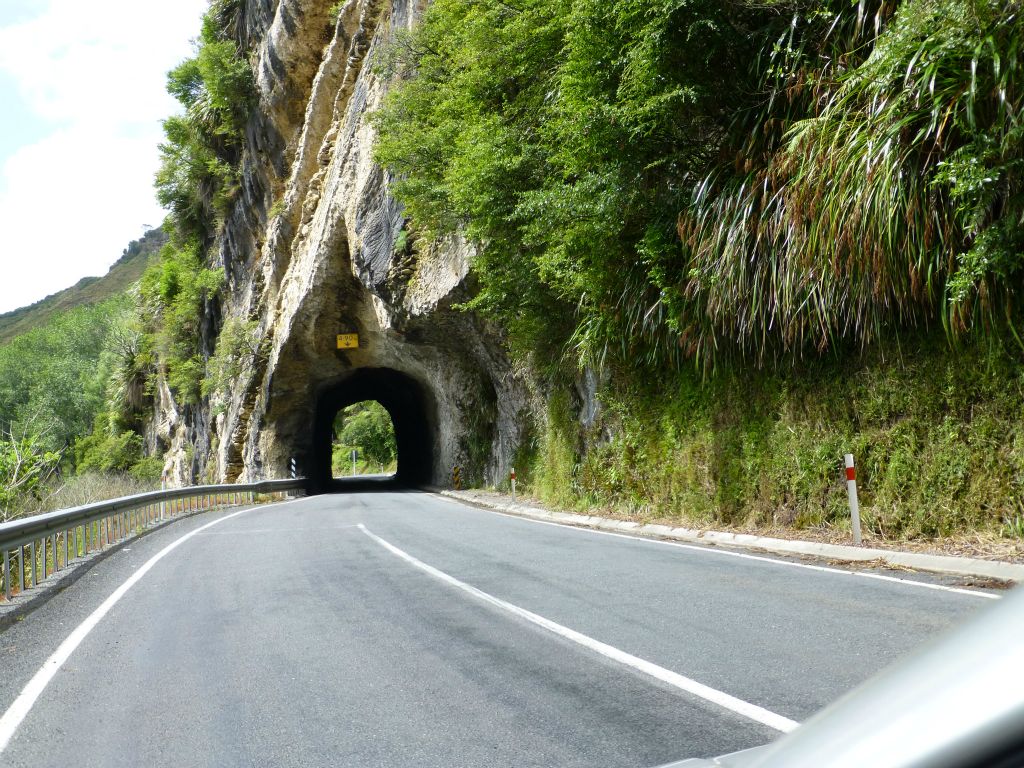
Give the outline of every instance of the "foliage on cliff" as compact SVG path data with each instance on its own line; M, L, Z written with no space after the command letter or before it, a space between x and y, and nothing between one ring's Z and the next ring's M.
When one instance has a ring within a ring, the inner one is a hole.
M1002 0L906 0L901 4L823 0L806 3L720 3L707 0L436 0L415 32L397 38L390 61L398 80L378 118L377 158L398 176L396 190L415 226L428 237L462 228L479 247L475 268L482 289L472 305L501 319L533 349L555 331L581 363L607 357L672 366L690 358L706 370L730 358L760 365L831 348L869 344L890 330L942 323L954 337L972 328L1020 323L1014 308L1024 266L1019 3Z
M172 243L161 252L160 260L144 274L140 287L141 311L144 322L147 348L151 351L153 364L164 371L168 385L186 402L194 403L198 400L206 371L206 361L200 347L204 305L219 289L224 279L224 270L208 268L198 245L191 243L180 245Z
M147 346L153 353L153 371L162 371L172 391L188 404L199 400L207 374L207 352L201 348L201 329L205 306L216 297L224 278L223 270L212 265L209 250L219 225L237 193L245 124L255 103L251 66L236 40L237 17L242 5L238 0L214 0L204 17L194 56L182 62L168 74L167 90L183 105L183 113L163 121L167 141L161 145L162 164L156 178L157 199L170 211L166 226L172 234L157 263L143 276L141 296Z
M236 194L243 128L254 102L251 67L224 26L223 12L228 2L214 2L204 18L195 56L185 60L168 74L167 90L184 108L184 114L170 117L163 122L167 141L161 147L162 163L156 179L157 198L170 212L179 235L186 240L206 240L214 233L216 224Z
M396 176L395 188L418 235L427 239L460 229L476 244L479 293L470 305L508 326L514 348L555 369L589 364L602 369L602 417L586 428L569 384L556 373L547 417L534 442L517 460L526 484L550 500L711 523L843 526L846 516L838 463L849 450L861 461L866 526L880 535L933 536L960 530L1022 531L1022 479L1020 303L1024 262L1024 124L1020 3L1006 0L827 0L723 3L699 0L435 0L416 31L397 35L386 65L394 85L377 117L377 158Z

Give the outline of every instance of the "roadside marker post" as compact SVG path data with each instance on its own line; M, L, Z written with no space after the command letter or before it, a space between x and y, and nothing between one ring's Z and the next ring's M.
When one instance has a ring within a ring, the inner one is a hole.
M856 479L856 473L853 454L845 454L845 463L848 495L852 526L854 544L859 546L862 542L861 527Z
M515 501L516 499L516 473L514 467L511 470L510 478L511 484L511 492L512 500Z

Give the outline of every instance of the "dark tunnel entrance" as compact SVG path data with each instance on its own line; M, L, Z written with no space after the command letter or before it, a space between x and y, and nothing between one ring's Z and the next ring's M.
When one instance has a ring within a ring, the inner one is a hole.
M393 423L397 448L397 467L394 483L409 486L428 484L433 479L436 420L435 405L428 391L414 379L393 369L381 368L359 368L345 378L322 391L317 399L313 429L313 447L310 471L311 490L318 493L344 489L352 484L344 480L334 481L332 469L332 453L335 417L341 409L362 401L377 401L387 410Z

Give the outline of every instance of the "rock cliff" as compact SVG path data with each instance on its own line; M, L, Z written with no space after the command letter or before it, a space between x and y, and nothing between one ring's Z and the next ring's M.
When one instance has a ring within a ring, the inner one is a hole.
M457 465L465 478L495 482L506 475L528 420L528 388L504 356L499 331L455 307L469 296L467 278L472 248L457 240L429 246L417 242L389 188L389 176L372 161L374 130L370 117L389 87L376 65L397 31L412 25L425 4L411 0L348 0L334 18L324 0L248 0L239 11L236 35L252 54L260 105L247 126L240 193L217 238L216 257L228 279L220 298L208 307L203 332L208 354L213 352L218 330L229 320L248 322L259 343L228 389L193 407L179 407L165 386L157 391L158 417L152 437L170 446L168 466L179 482L207 479L223 481L285 476L293 456L301 473L322 476L325 471L324 423L345 403L369 394L391 409L399 433L400 469L413 481L447 485ZM357 332L359 349L337 350L337 335Z

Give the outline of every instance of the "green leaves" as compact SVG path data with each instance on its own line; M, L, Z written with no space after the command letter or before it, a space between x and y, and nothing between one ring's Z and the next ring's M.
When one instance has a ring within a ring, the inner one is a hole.
M1020 117L1020 90L1001 63L1015 47L1020 28L1011 5L953 0L906 0L890 19L880 5L877 37L865 39L850 10L840 9L826 41L815 43L814 22L796 17L797 36L790 36L784 65L770 71L776 82L787 86L756 119L761 126L784 126L783 135L763 129L745 143L746 164L741 175L721 168L702 185L680 217L680 230L698 278L685 282L684 293L695 302L692 325L697 353L710 360L722 346L761 362L846 343L871 344L894 327L921 326L940 318L954 336L980 320L988 327L1019 287L1020 159L1021 147L1013 129ZM846 62L845 72L830 69L836 51ZM802 91L813 81L815 99L805 100ZM818 45L819 56L807 54L808 45Z
M481 291L469 305L504 322L517 349L541 352L543 359L584 361L607 354L610 343L628 359L675 358L675 345L665 337L661 284L682 267L674 221L687 193L680 176L707 153L708 137L722 134L732 86L743 61L720 4L632 0L619 2L534 0L509 6L496 0L443 0L432 5L417 32L398 38L388 59L391 70L402 75L377 118L377 157L396 177L394 188L416 228L428 238L460 230L476 244L478 255L473 266Z
M243 321L236 318L228 318L221 329L214 354L208 362L206 375L203 379L201 387L203 396L217 395L230 400L231 388L240 376L252 373L260 362L266 359L269 340L261 336L259 322L255 320Z
M96 305L87 305L56 315L47 323L15 338L0 349L0 514L37 507L38 502L54 491L56 483L47 483L60 468L64 477L92 469L106 471L131 469L142 458L141 414L149 404L145 383L150 366L130 293Z
M339 428L334 442L343 449L338 468L343 474L347 468L348 454L353 449L359 450L359 458L387 468L397 457L397 444L391 417L381 404L375 401L365 401L347 407L338 416Z
M219 291L224 281L224 269L207 269L197 244L178 245L171 242L161 251L159 260L147 270L142 279L140 291L148 344L164 369L170 386L186 402L198 402L206 368L199 346L203 308Z
M26 332L0 348L0 430L31 435L49 450L60 451L91 430L95 416L104 404L107 369L103 357L112 330L119 325L127 311L125 298L120 297L98 305L81 307L59 315L45 325Z
M953 334L1006 313L1021 286L1022 138L1018 6L995 0L906 0L901 4L823 0L782 16L773 5L670 0L531 0L512 9L496 0L443 0L431 6L419 30L395 42L401 77L378 117L378 159L396 175L395 189L415 227L429 237L460 231L474 241L480 293L469 305L502 320L527 350L544 346L553 357L583 363L614 357L630 365L674 365L686 357L708 370L724 359L766 365L843 345L868 345L899 327L920 327L940 319Z
M26 497L37 497L43 484L56 472L61 460L61 453L47 449L45 442L35 431L18 432L9 430L0 434L0 523L18 515L18 508Z
M180 235L187 239L193 237L207 238L212 234L218 217L224 215L238 189L238 171L244 127L255 101L251 67L227 34L223 25L233 23L237 9L232 1L213 4L204 21L195 56L184 61L168 73L167 89L185 109L185 115L171 117L163 122L167 142L160 146L162 161L156 179L157 196L162 205L168 208Z

